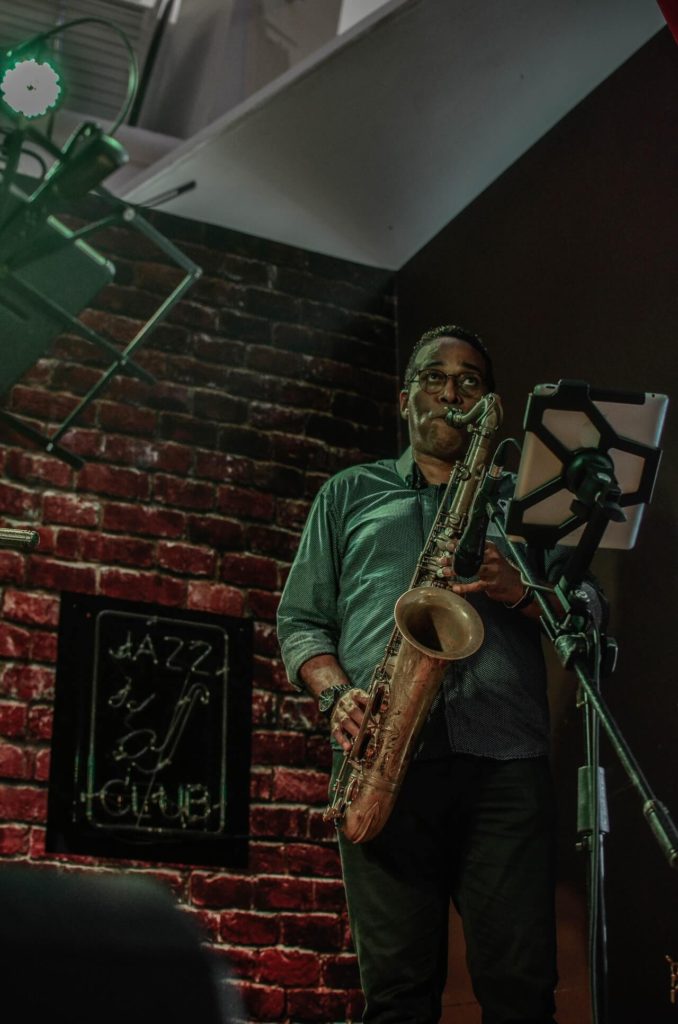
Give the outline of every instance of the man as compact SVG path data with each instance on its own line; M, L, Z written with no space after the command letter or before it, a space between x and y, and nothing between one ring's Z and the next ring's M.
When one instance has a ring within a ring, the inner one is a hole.
M540 610L499 544L488 538L476 580L451 583L452 589L467 596L483 618L486 639L476 655L450 664L389 821L375 840L355 846L338 833L351 927L366 1001L364 1024L436 1024L446 977L449 900L454 900L464 922L469 970L485 1024L548 1024L554 1020L555 953L553 796L547 756L549 733L545 678L537 621ZM409 428L410 448L399 458L344 469L323 486L313 505L279 608L279 642L290 680L315 696L329 718L337 769L362 720L366 688L392 631L394 603L407 588L454 464L463 459L469 442L468 431L448 426L444 416L449 409L467 410L494 387L491 359L479 337L460 328L445 325L424 334L413 350L400 396L400 411ZM449 554L439 564L451 576Z

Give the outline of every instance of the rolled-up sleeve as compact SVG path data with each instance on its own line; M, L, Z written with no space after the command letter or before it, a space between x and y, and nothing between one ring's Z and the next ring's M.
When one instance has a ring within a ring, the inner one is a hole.
M278 610L277 625L281 654L290 682L300 689L304 688L299 676L300 667L309 659L322 654L336 655L340 629L338 613L339 565L337 526L330 488L327 483L316 496L301 538L299 548L285 585Z

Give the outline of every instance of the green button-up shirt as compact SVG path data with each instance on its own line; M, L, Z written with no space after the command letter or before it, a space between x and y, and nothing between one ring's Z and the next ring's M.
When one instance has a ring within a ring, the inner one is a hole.
M282 656L290 680L301 689L299 670L308 659L324 653L336 656L350 680L358 687L368 689L375 666L380 662L394 625L393 611L396 600L408 588L440 502L444 485L427 485L417 470L409 448L399 460L388 459L348 468L324 483L314 502L278 610L278 632ZM538 623L487 598L483 593L468 596L480 613L485 626L485 642L473 656L450 664L443 682L448 739L451 751L503 759L539 756L548 750L549 730L545 672ZM488 536L502 547L490 524ZM511 478L507 476L508 498L513 486Z

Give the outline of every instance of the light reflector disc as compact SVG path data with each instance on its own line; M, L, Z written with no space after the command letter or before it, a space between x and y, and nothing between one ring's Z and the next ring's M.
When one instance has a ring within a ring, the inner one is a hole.
M40 63L33 59L21 61L4 73L0 87L5 103L15 112L28 118L41 116L55 105L61 92L59 76L52 66L46 63Z

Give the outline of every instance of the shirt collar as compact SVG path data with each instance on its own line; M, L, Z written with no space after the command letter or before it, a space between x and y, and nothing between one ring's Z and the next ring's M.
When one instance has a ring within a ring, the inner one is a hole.
M400 476L408 487L418 490L428 485L419 467L413 458L411 446L408 446L396 462L396 468Z

